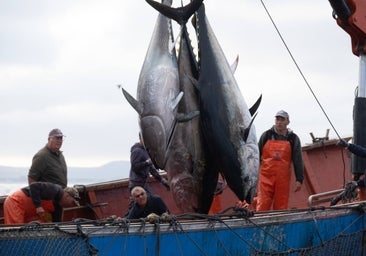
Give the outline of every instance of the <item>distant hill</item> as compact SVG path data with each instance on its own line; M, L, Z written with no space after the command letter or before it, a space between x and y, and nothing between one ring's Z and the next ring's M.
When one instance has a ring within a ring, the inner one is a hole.
M85 184L104 181L112 180L116 179L127 178L129 173L130 165L129 161L114 161L99 167L68 167L68 181L70 185L75 184ZM22 167L16 167L0 166L0 183L27 183L27 178L28 168Z

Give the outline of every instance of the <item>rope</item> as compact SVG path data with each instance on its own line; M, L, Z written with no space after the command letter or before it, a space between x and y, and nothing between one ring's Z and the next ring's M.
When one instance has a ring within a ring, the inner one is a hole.
M311 211L312 216L315 226L316 233L318 236L322 246L324 245L324 243L321 235L319 229L317 220L314 215L314 213L315 212Z
M318 99L310 85L307 80L305 76L297 63L292 53L286 43L282 35L274 21L265 4L263 1L264 0L260 0L262 5L263 6L265 10L275 29L284 45L292 60L300 74L302 78L306 84L311 93L318 104L329 123L339 139L341 139L341 138L335 127L330 119L327 114L322 105Z
M218 216L217 221L214 221L210 221L210 225L209 225L211 229L215 234L216 238L218 242L218 245L224 249L225 253L225 255L231 255L230 251L229 250L225 245L225 244L220 237L218 233L216 227L215 229L215 224L218 220L218 222L224 223L223 222Z
M205 252L195 240L191 238L183 228L180 223L176 218L172 218L170 223L174 230L181 231L194 245L201 253L201 255L208 255Z

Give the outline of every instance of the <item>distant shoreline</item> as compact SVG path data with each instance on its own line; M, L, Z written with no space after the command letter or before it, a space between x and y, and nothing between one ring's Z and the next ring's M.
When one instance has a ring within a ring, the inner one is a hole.
M100 167L68 167L68 186L89 184L119 179L128 178L130 165L129 161L117 161L106 164ZM0 196L8 195L18 189L24 187L28 185L27 177L28 169L30 167L14 167L0 166Z

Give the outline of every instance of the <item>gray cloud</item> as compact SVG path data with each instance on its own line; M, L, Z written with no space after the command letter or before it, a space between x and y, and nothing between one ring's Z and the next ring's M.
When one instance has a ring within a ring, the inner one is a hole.
M158 13L143 1L58 1L0 1L0 132L1 136L0 151L0 165L29 166L34 153L46 143L48 131L55 127L61 128L67 136L63 149L70 166L98 166L110 161L128 159L130 147L137 139L138 127L136 112L130 107L115 85L122 84L130 93L135 94L139 74ZM263 93L263 99L255 125L258 136L273 124L275 111L285 108L291 115L291 128L301 137L303 144L310 142L309 131L321 137L330 126L297 70L260 3L255 1L230 0L224 4L205 2L207 16L230 63L239 55L239 64L235 75L249 106ZM349 36L331 18L331 7L327 1L310 0L301 2L286 0L281 2L269 0L267 6L292 53L319 99L342 136L352 136L352 110L354 91L358 77L358 58L352 55ZM179 27L173 25L177 36ZM194 34L189 25L193 42ZM335 137L335 133L331 130L331 136ZM173 4L179 6L180 0Z

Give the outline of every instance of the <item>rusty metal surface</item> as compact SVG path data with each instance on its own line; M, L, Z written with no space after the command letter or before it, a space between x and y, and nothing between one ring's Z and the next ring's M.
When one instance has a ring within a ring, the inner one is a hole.
M303 155L305 167L304 182L301 191L294 193L295 185L294 174L292 170L291 191L289 201L289 208L292 209L308 208L308 199L310 195L322 193L343 188L345 184L352 179L350 164L351 160L349 152L342 148L336 146L337 140L327 140L308 145L303 147ZM130 200L129 198L128 179L122 179L106 182L84 185L76 185L81 195L81 206L67 209L64 209L64 220L69 221L77 218L98 219L106 218L113 215L123 216L128 209ZM173 199L171 192L167 191L165 187L154 179L150 178L149 183L155 193L161 196L168 206L169 209L172 214L181 214ZM227 187L225 187L222 196L222 210L234 206L238 200L232 191ZM3 202L7 196L0 196L0 223L3 224ZM324 202L318 205L329 206L329 202Z

